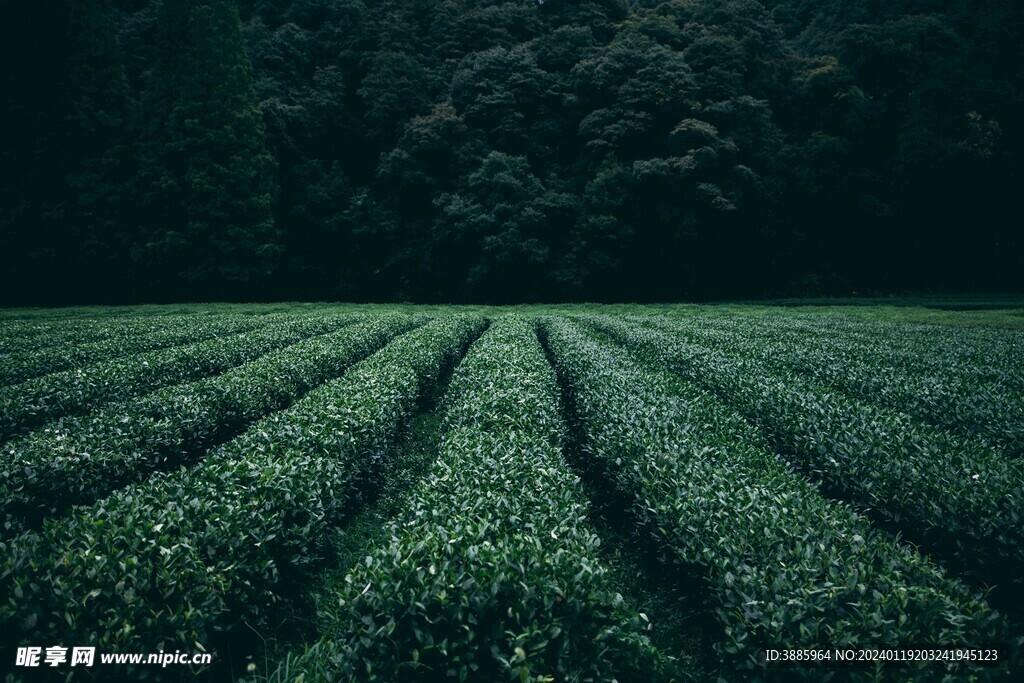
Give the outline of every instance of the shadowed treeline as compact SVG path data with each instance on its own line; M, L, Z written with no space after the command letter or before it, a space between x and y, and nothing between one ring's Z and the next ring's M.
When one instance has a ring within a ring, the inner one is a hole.
M329 299L438 302L655 301L956 290L1020 291L1020 231L1012 226L1021 179L1022 8L1010 0L897 0L885 3L797 0L570 1L322 0L41 0L4 9L0 102L0 301L7 303L102 303L151 301Z

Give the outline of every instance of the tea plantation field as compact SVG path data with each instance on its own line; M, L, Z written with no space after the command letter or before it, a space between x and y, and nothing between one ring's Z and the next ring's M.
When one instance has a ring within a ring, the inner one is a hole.
M309 305L226 305L0 311L0 670L11 680L71 680L475 681L1020 680L1024 604L1024 301L907 302L903 305L558 306L513 308ZM28 646L95 647L97 653L209 652L206 666L122 664L19 666L16 650ZM938 661L765 664L764 649L828 652L914 646Z

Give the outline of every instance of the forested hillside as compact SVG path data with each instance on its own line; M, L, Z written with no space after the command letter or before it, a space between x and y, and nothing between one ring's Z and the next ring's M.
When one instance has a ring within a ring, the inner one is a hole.
M0 300L14 302L286 298L507 302L545 300L657 300L944 289L1021 289L1020 220L1024 11L1017 0L579 0L40 0L2 5L0 85Z

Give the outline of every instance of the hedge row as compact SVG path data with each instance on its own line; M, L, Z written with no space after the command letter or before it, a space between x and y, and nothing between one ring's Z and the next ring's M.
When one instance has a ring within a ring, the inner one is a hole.
M992 643L1005 633L997 615L958 581L948 578L935 564L904 545L891 542L847 506L824 499L808 481L791 471L779 457L762 448L760 436L738 415L705 392L650 371L599 345L566 320L547 319L542 329L559 375L570 393L582 431L584 452L599 462L617 490L629 500L642 529L651 534L657 547L667 548L674 560L704 575L722 632L717 649L740 658L739 664L755 668L757 651L768 643L784 647ZM806 669L792 672L817 677L823 672Z
M756 359L782 369L791 371L859 398L895 409L963 436L979 438L1015 457L1024 454L1024 394L1008 380L1010 373L1020 373L1019 365L991 370L950 360L938 367L926 370L898 356L899 349L918 357L930 354L928 337L893 340L876 340L870 348L852 341L842 334L820 334L812 336L793 334L784 318L731 329L714 323L706 325L672 325L669 329L675 332L682 331L692 340ZM1002 377L990 377L995 370Z
M282 578L322 559L322 543L329 526L339 521L354 493L353 485L387 450L427 385L434 381L443 364L463 350L482 326L482 320L462 317L439 320L406 334L353 368L342 378L318 388L288 410L267 417L193 467L159 475L122 490L89 508L77 508L71 516L47 521L39 533L26 533L8 543L0 572L0 627L13 643L28 633L33 642L90 644L115 653L168 650L194 642L209 643L213 632L246 624L258 630L268 628L267 617L289 586Z
M664 675L666 663L645 637L643 620L625 610L597 556L598 540L588 523L579 481L563 461L560 445L564 435L555 378L530 324L521 318L498 318L456 370L447 396L445 430L439 456L429 475L410 497L408 509L390 526L391 541L369 553L339 587L337 621L328 639L298 657L288 659L269 677L275 681L374 681L467 680L569 681L654 680Z
M45 318L36 320L12 320L8 318L0 319L0 354L6 355L61 346L69 347L85 343L97 342L113 337L157 332L175 327L187 327L198 318L194 315L142 316L126 316L120 317L105 315L98 317L64 317L48 314ZM209 320L223 316L205 316L198 319ZM240 315L236 317L254 317L250 315Z
M314 387L343 373L347 368L417 323L408 316L379 316L335 332L305 340L215 377L162 389L133 402L119 404L84 417L70 417L3 446L0 467L0 537L7 537L75 504L88 504L132 481L137 481L155 469L174 467L190 461L216 443L232 437L261 416L285 408Z
M603 317L590 319L630 349L663 364L683 378L711 390L759 426L774 448L785 455L792 465L821 484L830 495L842 497L897 528L938 558L954 561L956 568L987 584L1021 583L1019 568L1024 565L1024 475L1018 463L978 443L968 442L898 413L829 391L789 373L779 372L751 357L731 356L719 351L688 343L669 333L646 329L622 320Z
M891 364L910 371L947 376L952 373L983 382L991 382L1019 390L1024 388L1024 370L1019 366L1024 347L1024 334L1012 330L876 322L832 316L791 316L771 315L758 317L749 316L705 318L669 316L690 328L714 328L749 334L753 333L773 338L782 335L799 342L840 341L864 354L865 360L882 364Z
M83 368L59 372L0 389L0 439L4 439L59 417L83 413L106 403L133 398L158 388L219 373L305 338L332 331L351 322L351 318L331 316L294 319L250 332L193 344L139 354L126 359L100 363Z
M251 316L220 316L216 318L198 318L191 320L182 320L178 323L149 331L141 331L135 326L123 326L114 333L101 340L34 348L18 352L4 354L0 359L0 385L9 385L42 375L85 366L100 361L126 357L131 355L248 331L264 325L288 319L281 316L273 316L270 320L255 318Z

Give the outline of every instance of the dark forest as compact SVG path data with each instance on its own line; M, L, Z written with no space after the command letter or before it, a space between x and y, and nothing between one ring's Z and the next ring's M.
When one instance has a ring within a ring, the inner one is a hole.
M0 85L0 299L5 303L314 299L435 302L640 301L1023 289L1020 218L1024 9L1016 0L578 0L152 0L3 2Z

